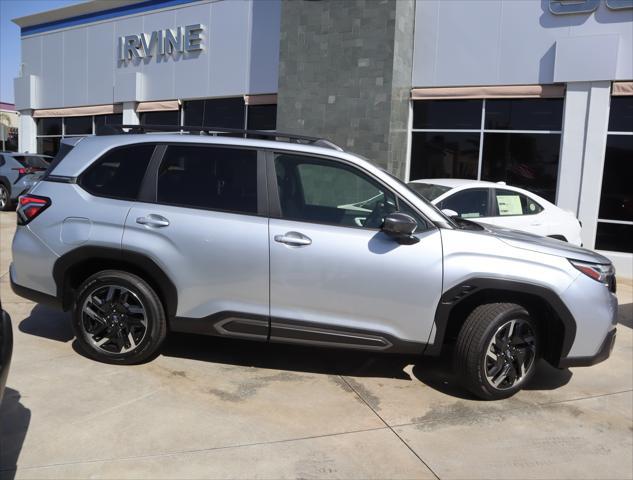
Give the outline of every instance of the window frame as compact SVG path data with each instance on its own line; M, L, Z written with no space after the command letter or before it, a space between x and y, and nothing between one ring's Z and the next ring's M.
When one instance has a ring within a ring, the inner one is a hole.
M280 149L266 149L266 167L269 196L270 211L269 218L291 222L302 223L317 225L324 225L333 227L357 229L367 231L380 232L381 228L372 228L350 225L344 225L327 222L319 222L304 220L296 220L284 218L282 214L277 179L275 164L275 155L280 154L302 156L342 164L349 168L354 172L368 178L370 182L374 183L387 192L393 195L396 200L397 211L400 211L400 207L401 203L405 205L417 215L418 228L414 234L432 230L437 228L419 209L404 199L395 191L383 182L382 180L360 166L348 160L330 156L299 151ZM420 225L419 219L425 224Z
M594 238L594 245L597 250L625 254L631 254L631 251L611 250L605 250L599 249L596 244L598 239L598 229L600 224L612 224L633 226L633 221L623 220L615 220L603 218L600 217L600 205L602 201L602 182L600 188L598 208L598 214L596 218ZM609 136L633 136L633 128L631 131L609 130L610 116L608 120L603 155L602 176L604 176L604 171L606 164L606 155L608 139ZM610 106L615 96L611 94L609 101Z
M486 105L488 100L497 100L482 98L481 115L479 128L467 128L463 129L455 128L446 129L428 128L414 128L411 126L411 134L409 138L409 156L411 156L413 141L413 136L417 133L479 133L479 142L477 166L477 175L476 180L482 180L484 141L484 137L486 133L526 134L535 134L539 135L556 134L560 135L559 150L559 167L560 165L560 156L562 145L562 126L560 130L523 130L501 129L490 129L486 128ZM406 174L407 181L411 181L410 176L412 159L410 157ZM537 98L530 99L528 98L507 98L507 100L540 100ZM415 108L415 103L429 101L427 100L412 100L412 109ZM565 99L562 97L563 105L563 113ZM558 193L558 184L555 193ZM432 100L436 102L442 100Z
M267 168L265 153L259 148L250 146L230 145L218 143L184 142L172 141L170 142L155 142L157 147L151 159L140 187L137 202L162 206L231 214L252 217L268 217L269 207L268 195ZM251 213L180 204L162 203L157 200L158 188L158 175L161 164L167 152L169 146L185 146L245 150L256 150L257 174L257 213Z

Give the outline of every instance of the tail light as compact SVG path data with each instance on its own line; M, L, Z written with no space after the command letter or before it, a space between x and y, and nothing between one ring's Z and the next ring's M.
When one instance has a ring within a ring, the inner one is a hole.
M47 208L51 205L51 198L27 194L19 197L19 204L17 210L17 221L18 225L26 225L43 212Z

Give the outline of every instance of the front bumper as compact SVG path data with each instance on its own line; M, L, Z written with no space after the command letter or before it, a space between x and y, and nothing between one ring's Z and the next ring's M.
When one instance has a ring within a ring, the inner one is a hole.
M561 359L559 366L560 368L579 367L591 366L606 360L610 355L613 349L615 342L617 333L617 329L613 328L607 335L604 340L598 351L595 355L582 357L569 357Z

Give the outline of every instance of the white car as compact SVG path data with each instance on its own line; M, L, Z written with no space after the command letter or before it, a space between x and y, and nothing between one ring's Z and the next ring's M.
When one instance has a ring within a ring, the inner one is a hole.
M428 200L449 216L455 216L481 223L522 231L566 241L576 245L581 245L581 225L573 213L562 209L529 191L499 183L462 179L437 179L417 179L408 185L411 189Z

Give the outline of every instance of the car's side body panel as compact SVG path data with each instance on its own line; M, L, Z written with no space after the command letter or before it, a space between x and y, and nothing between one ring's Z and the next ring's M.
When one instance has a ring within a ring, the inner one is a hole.
M269 315L268 218L262 217L138 202L131 210L126 222L123 237L123 250L143 253L153 259L176 285L178 292L178 304L176 313L177 317L202 318L225 311L232 311L260 315ZM136 218L158 215L169 220L169 225L165 227L155 227L138 224Z
M380 231L360 228L337 227L284 220L270 219L271 316L275 318L301 321L305 323L381 332L403 340L425 343L429 337L437 304L442 293L442 246L440 230L433 228L415 235L421 241L412 245L401 245ZM299 232L311 239L312 243L306 246L291 246L276 242L274 237L288 232ZM272 326L271 339L283 339L286 330Z

